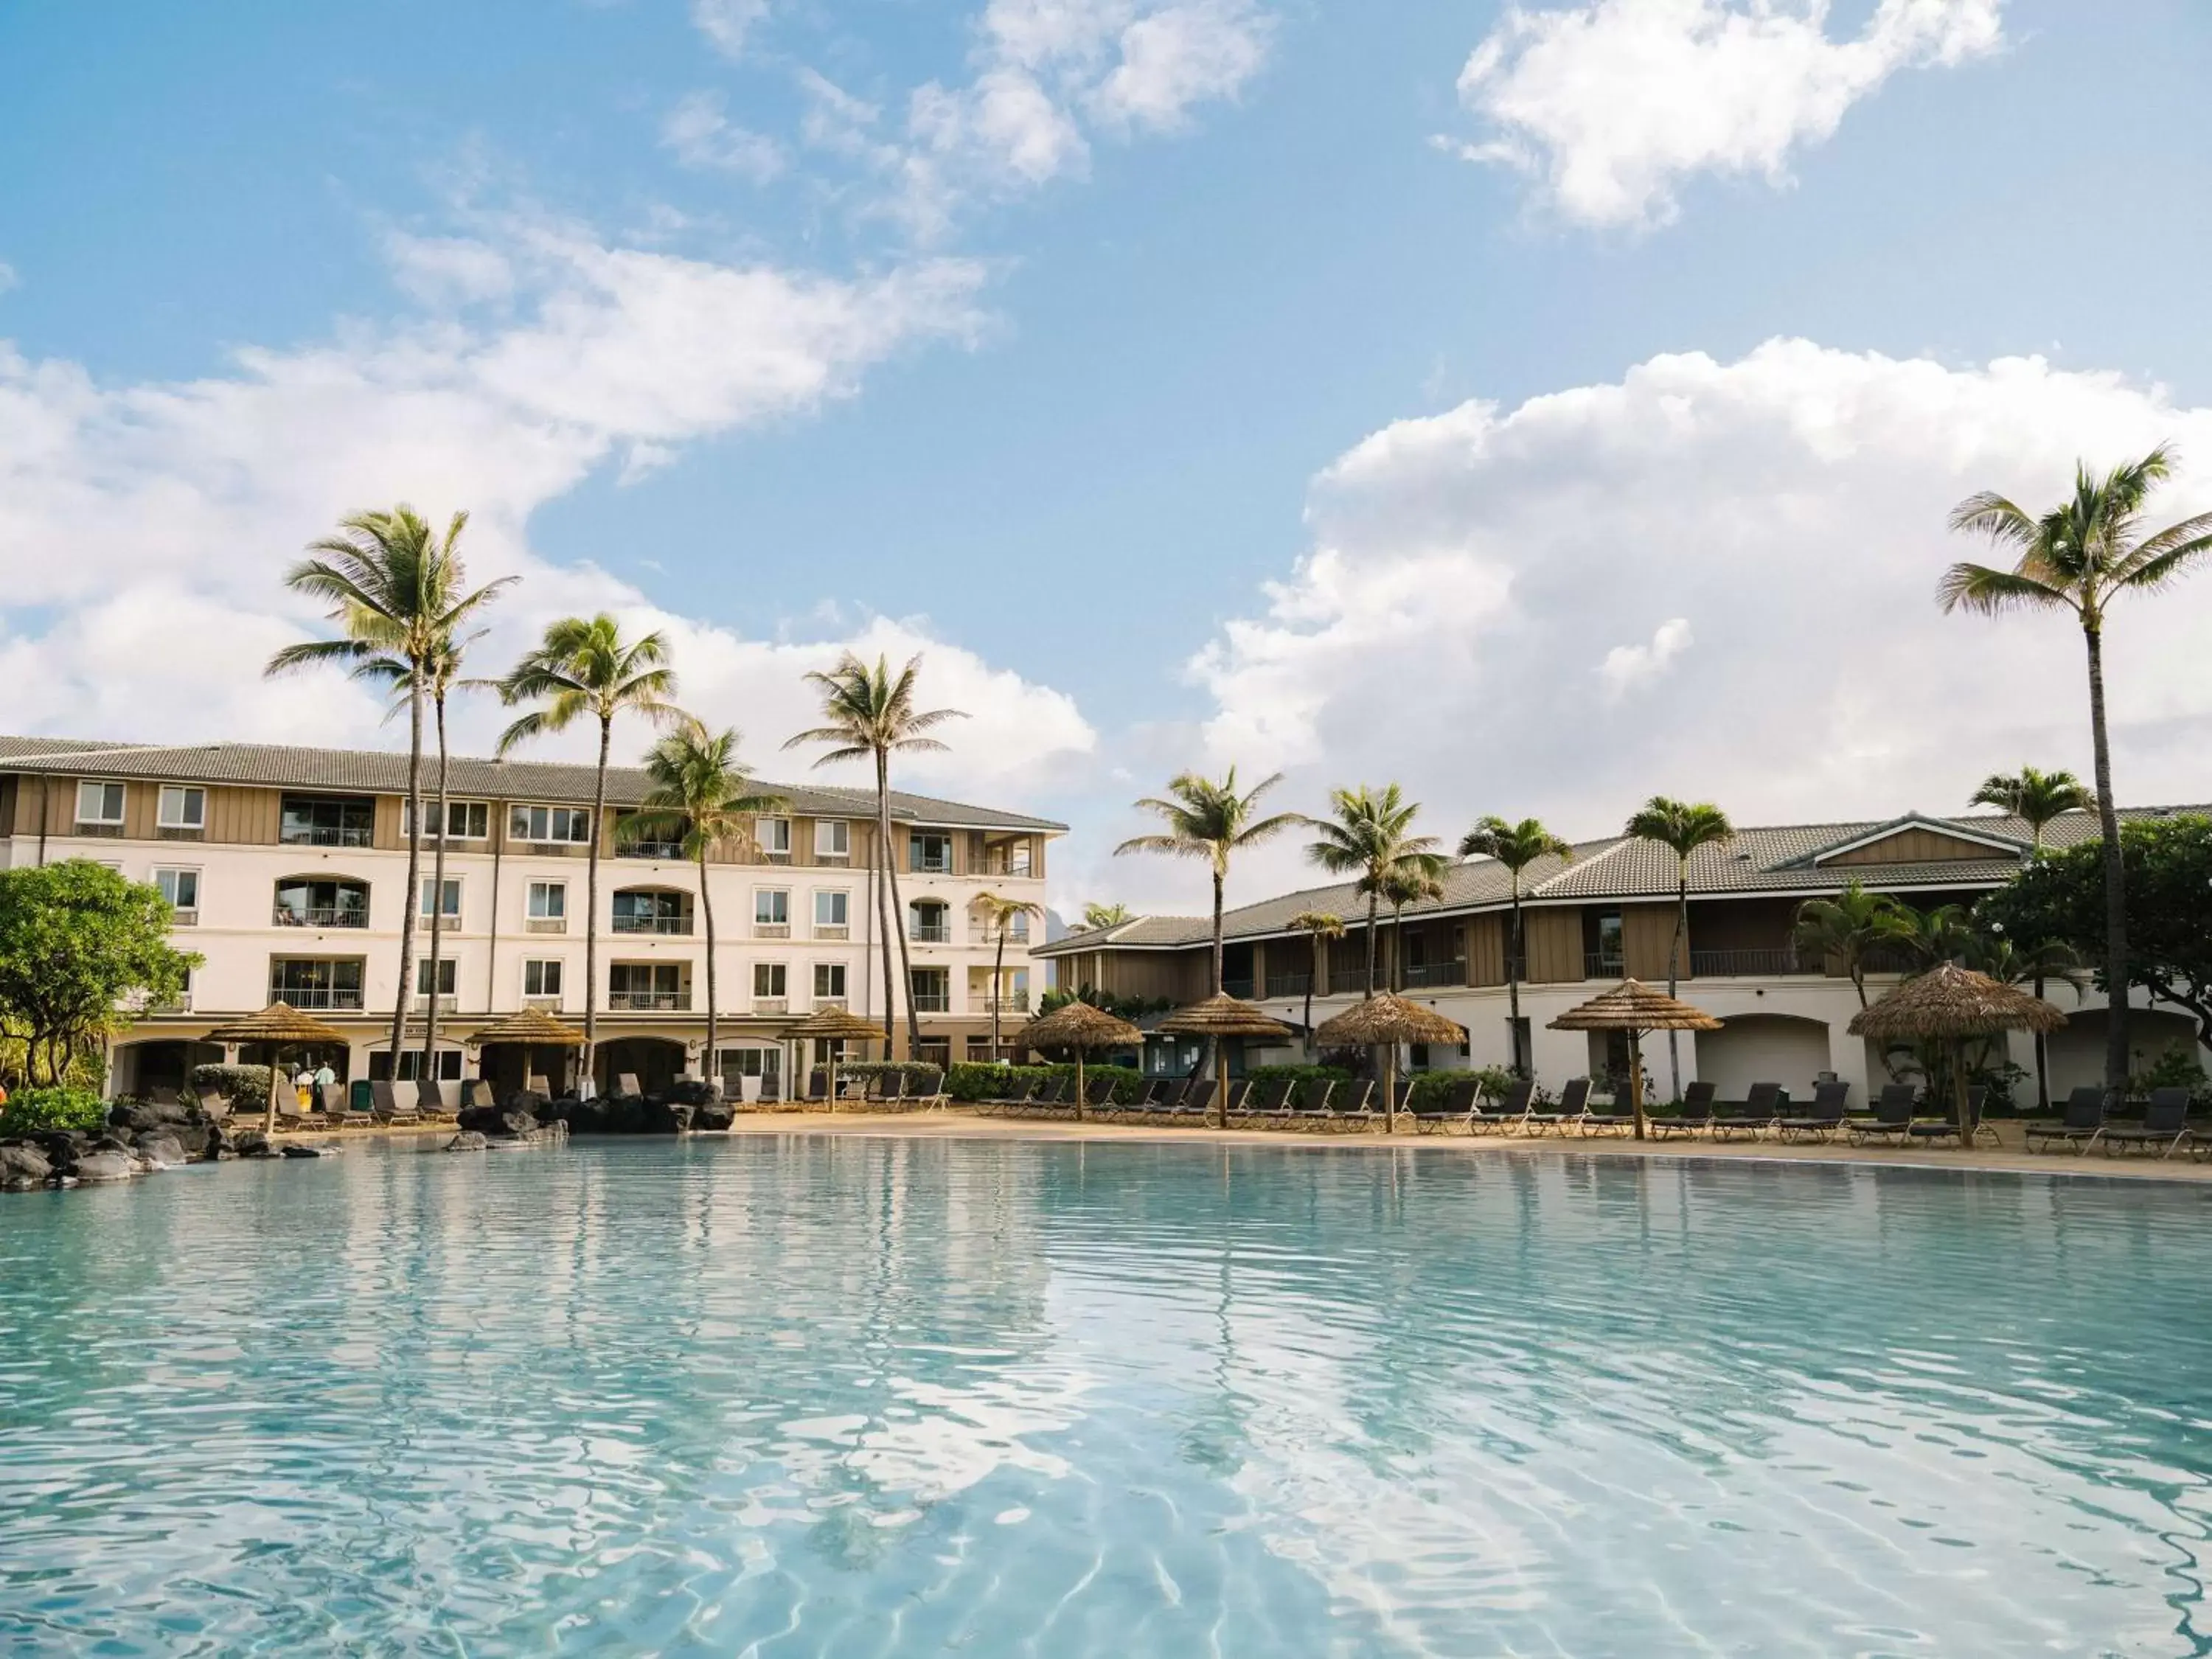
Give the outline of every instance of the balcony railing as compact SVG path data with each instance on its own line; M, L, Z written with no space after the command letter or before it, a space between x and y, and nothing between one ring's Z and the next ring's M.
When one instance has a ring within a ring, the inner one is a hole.
M1304 996L1314 980L1310 971L1281 972L1269 971L1265 979L1265 995L1269 999Z
M611 1011L636 1012L689 1012L691 1002L691 993L686 989L675 991L617 990L610 992L608 1004Z
M1407 988L1418 988L1463 986L1467 981L1467 965L1464 961L1449 962L1407 965L1401 976L1403 986Z
M1223 990L1226 995L1243 1000L1249 1000L1254 995L1255 981L1250 976L1241 978L1224 977Z
M997 996L986 995L982 1000L985 1012L1027 1012L1030 1006L1030 994L1025 991L1013 991Z
M279 904L273 909L273 925L281 927L315 928L366 928L368 920L366 909L333 907L292 907Z
M951 874L953 871L952 861L949 854L942 857L918 857L913 860L913 872L925 874Z
M1625 957L1620 954L1608 952L1587 952L1584 960L1585 977L1600 978L1619 978L1626 976Z
M915 997L915 1006L918 1012L949 1013L951 1010L951 1000L949 991L916 991Z
M692 917L687 915L675 916L635 915L625 916L618 915L612 919L611 931L617 933L667 935L689 935L692 931Z
M1363 954L1358 959L1350 962L1335 962L1331 964L1328 988L1329 994L1359 994L1364 992L1366 985L1366 966ZM1376 982L1378 987L1386 982L1387 975L1383 964L1377 963Z
M1692 977L1748 976L1793 975L1818 975L1825 972L1825 964L1819 957L1804 957L1790 947L1779 948L1690 951L1690 970Z
M915 923L910 925L908 937L912 942L944 944L951 942L951 930L949 924Z
M359 1011L364 1007L364 992L357 988L314 987L287 987L280 981L272 981L269 996L271 1001L283 1000L297 1011Z
M679 860L684 857L681 841L653 839L618 842L614 850L616 857L664 860Z

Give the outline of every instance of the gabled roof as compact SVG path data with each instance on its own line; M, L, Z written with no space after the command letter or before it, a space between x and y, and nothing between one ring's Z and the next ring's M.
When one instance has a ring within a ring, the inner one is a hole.
M1820 848L1794 863L1805 866L1822 865L1845 854L1879 845L1883 842L1918 830L1948 839L1987 849L1996 856L2025 859L2033 848L2029 840L1987 832L1968 821L1935 818L1914 811Z

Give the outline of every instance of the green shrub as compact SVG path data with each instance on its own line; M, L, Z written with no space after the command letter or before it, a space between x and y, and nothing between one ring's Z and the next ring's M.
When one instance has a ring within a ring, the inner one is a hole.
M1350 1070L1337 1066L1303 1064L1281 1064L1254 1066L1245 1073L1246 1078L1255 1084L1286 1079L1300 1083L1316 1079L1339 1082L1349 1081L1353 1074Z
M1005 1066L975 1062L956 1062L945 1075L945 1091L955 1102L970 1103L1007 1097L1022 1091L1030 1083L1041 1083L1053 1074L1052 1068L1042 1066Z
M108 1104L96 1091L72 1087L27 1088L11 1096L0 1111L0 1135L19 1135L49 1130L97 1131L106 1124Z
M266 1112L270 1071L266 1066L252 1066L204 1063L191 1069L190 1079L193 1091L211 1090L232 1101L234 1110L244 1114Z
M2178 1042L2166 1048L2148 1066L2135 1072L2130 1077L2129 1095L2147 1100L2151 1091L2157 1088L2182 1087L2191 1091L2192 1106L2202 1108L2212 1094L2212 1085L2197 1056L2195 1042Z

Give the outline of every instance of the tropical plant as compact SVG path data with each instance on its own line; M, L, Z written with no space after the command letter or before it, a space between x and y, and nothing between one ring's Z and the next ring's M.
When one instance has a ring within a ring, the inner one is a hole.
M1896 946L1906 925L1896 901L1889 896L1869 890L1853 878L1834 896L1809 898L1797 907L1792 945L1802 957L1818 957L1839 963L1850 979L1863 1010L1869 1006L1865 981L1870 958L1886 946Z
M1656 794L1627 821L1625 832L1629 837L1662 844L1676 855L1678 882L1677 915L1668 956L1668 995L1677 995L1681 958L1687 947L1687 866L1691 857L1703 848L1731 841L1736 833L1724 811L1711 803L1689 803ZM1682 1097L1678 1031L1668 1031L1672 1097L1679 1101Z
M1141 798L1134 806L1163 820L1165 831L1129 838L1115 848L1115 855L1146 852L1203 860L1208 865L1212 879L1211 994L1218 995L1223 992L1224 957L1223 920L1225 881L1234 854L1257 845L1306 821L1294 812L1257 817L1258 802L1282 780L1279 773L1240 793L1236 769L1232 766L1219 782L1188 771L1170 780L1165 798Z
M299 643L275 653L264 671L273 677L314 666L337 665L362 678L390 680L389 665L404 665L406 708L410 717L407 898L400 915L399 979L389 1037L393 1074L397 1077L413 970L414 925L421 892L422 719L424 695L441 656L458 654L455 643L466 623L515 578L503 578L470 592L457 545L469 519L466 512L455 513L441 538L412 507L402 503L389 510L359 514L341 522L341 534L311 544L308 558L286 574L286 586L330 605L329 617L343 629L341 638ZM442 883L433 917L442 908Z
M811 743L830 745L813 763L818 767L864 758L873 763L877 815L876 854L882 879L878 887L878 913L884 937L884 1036L886 1054L890 1052L895 1008L899 1005L892 983L890 940L897 939L910 1057L920 1057L920 1026L903 908L890 842L889 766L893 754L943 750L947 745L928 733L949 721L968 716L957 709L919 710L916 706L917 679L923 658L915 654L895 677L882 655L872 667L848 651L831 671L811 671L804 678L819 692L825 724L788 738L786 750Z
M2009 571L1965 562L1950 566L1938 586L1938 601L1946 612L1960 608L1990 615L2017 609L2070 613L2082 631L2087 659L2096 805L2100 821L2105 895L2105 972L2110 983L2124 988L2130 981L2125 876L2112 774L2105 695L2102 631L2110 605L2125 592L2151 592L2186 573L2212 550L2212 513L2202 514L2147 532L2142 515L2152 490L2172 473L2172 452L2162 446L2100 477L2079 465L2073 495L2044 514L2032 514L1996 492L1978 493L1957 507L1949 521L1954 531L1980 535L2017 556ZM2107 1015L2105 1080L2110 1091L2126 1087L2129 1064L2124 994L2114 997Z
M1440 856L1432 868L1411 864L1387 873L1380 884L1380 897L1392 908L1393 946L1388 986L1394 994L1403 988L1405 950L1402 932L1402 911L1410 904L1442 899L1444 890L1441 877L1443 863Z
M1510 873L1510 918L1506 965L1509 994L1509 1021L1512 1071L1521 1078L1530 1075L1530 1056L1525 1052L1518 990L1524 963L1522 877L1528 869L1547 856L1568 863L1574 856L1573 848L1533 817L1513 823L1494 815L1483 817L1462 839L1458 850L1462 857L1488 857L1498 863Z
M1133 919L1133 914L1127 906L1119 902L1103 903L1094 902L1085 905L1082 915L1082 925L1085 931L1095 931L1121 925Z
M617 823L618 838L628 841L678 839L683 854L696 864L705 942L707 1076L720 1083L715 921L708 867L710 856L722 848L750 842L754 821L761 815L787 810L787 800L775 793L756 790L750 772L739 760L740 735L733 727L714 732L696 717L683 714L648 752L644 767L652 784L635 810Z
M1035 902L988 891L979 895L975 902L995 945L990 1004L993 1058L999 1058L1001 1047L1001 1014L1005 989L1003 962L1006 943L1015 921L1042 917L1043 908Z
M1306 849L1310 861L1333 873L1355 876L1355 890L1367 899L1365 995L1372 997L1376 990L1379 905L1386 899L1385 884L1394 877L1425 876L1439 879L1446 864L1435 837L1413 835L1410 829L1419 811L1419 804L1404 800L1399 786L1392 782L1378 793L1366 786L1331 791L1331 818L1306 820L1319 836Z
M2051 821L2071 811L2094 810L2097 797L2068 769L2046 773L2025 764L2016 775L1993 774L1985 779L1970 799L1970 805L1990 805L2022 819L2030 830L2032 857L2039 858L2044 851L2044 832ZM2046 1111L2050 1106L2046 1032L2033 1032L2038 1108ZM2033 978L2033 994L2040 1000L2045 993L2045 977L2039 974Z
M1346 930L1341 918L1333 912L1308 910L1293 916L1286 925L1290 931L1309 934L1310 942L1310 963L1304 994L1304 1022L1305 1030L1304 1046L1310 1058L1314 1051L1312 1007L1317 985L1322 976L1323 940L1340 939Z
M1956 903L1943 904L1923 910L1901 901L1893 901L1893 930L1886 943L1911 963L1913 974L1928 971L1945 963L1965 963L1978 947L1968 907Z
M607 775L615 720L631 712L660 726L678 715L670 700L678 688L674 672L666 665L667 643L658 631L626 641L615 617L601 612L591 618L567 617L549 623L540 643L498 684L502 700L511 707L533 702L540 705L512 722L500 738L496 750L502 757L532 738L563 732L581 720L597 724L598 740L592 812L588 826L586 937L585 1041L580 1058L580 1076L591 1079L596 1047L598 895Z
M170 941L173 911L158 890L88 860L74 859L44 866L0 870L0 1036L23 1044L24 1073L32 1086L70 1084L76 1062L131 1024L135 1009L173 1002L182 995L199 955L174 949Z

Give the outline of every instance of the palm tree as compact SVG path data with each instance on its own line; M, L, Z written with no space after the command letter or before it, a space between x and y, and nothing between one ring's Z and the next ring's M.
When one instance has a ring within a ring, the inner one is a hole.
M1126 905L1118 902L1109 903L1091 902L1083 907L1082 925L1085 931L1099 930L1121 925L1134 919Z
M2106 890L2106 1088L2116 1092L2127 1085L2129 1059L2126 1029L2128 971L2124 866L2112 776L2104 686L2103 627L2110 605L2125 592L2150 592L2185 574L2212 548L2212 514L2199 514L2145 534L2142 513L2154 488L2170 476L2172 453L2163 445L2136 461L2118 465L2100 478L2079 465L2074 493L2066 502L2037 517L1992 491L1972 496L1952 513L1953 530L1982 535L2018 555L2010 571L1965 562L1952 565L1938 585L1938 601L1946 612L1961 607L1989 615L2021 608L2070 612L2082 630L2087 656L2096 805L2100 814Z
M1341 918L1332 912L1310 910L1299 913L1285 924L1291 931L1308 933L1311 942L1311 960L1304 996L1305 1045L1309 1059L1314 1056L1312 1007L1315 993L1322 969L1322 940L1340 939L1346 931Z
M1232 855L1306 822L1299 814L1287 812L1258 819L1255 815L1259 800L1282 781L1279 772L1240 794L1233 765L1218 783L1192 772L1176 775L1167 786L1167 798L1140 798L1135 807L1160 817L1167 826L1165 832L1129 838L1115 848L1115 855L1146 851L1206 860L1210 867L1212 890L1211 995L1223 993L1224 951L1223 928L1224 885Z
M410 728L408 782L409 852L405 902L401 906L398 981L389 1040L392 1076L398 1077L413 967L414 922L419 900L423 818L422 796L422 702L435 661L450 652L463 624L514 578L505 578L469 592L457 544L469 519L465 511L454 514L442 538L410 506L402 503L390 510L361 513L342 521L339 534L310 544L308 557L284 577L288 588L327 603L343 637L289 646L272 655L264 672L271 678L313 666L339 664L357 673L380 659L404 666ZM434 977L429 1032L434 1037L436 981ZM364 678L386 678L382 670L368 669Z
M1529 1057L1524 1053L1518 993L1519 980L1523 967L1522 873L1546 856L1571 862L1574 848L1532 817L1512 824L1497 815L1482 818L1462 839L1459 849L1462 857L1489 857L1508 870L1510 886L1510 932L1506 963L1512 1069L1522 1078L1530 1075Z
M1869 891L1853 878L1834 896L1807 899L1797 908L1792 945L1802 956L1839 962L1851 980L1863 1010L1869 1005L1865 982L1869 957L1883 945L1897 945L1910 927L1896 901L1887 895Z
M978 896L975 901L995 943L994 970L991 983L992 1049L994 1060L1000 1057L1001 1032L1000 1018L1004 994L1003 958L1010 932L1016 921L1041 917L1044 912L1037 903L987 891Z
M1433 869L1413 865L1393 870L1384 876L1380 886L1380 897L1392 908L1393 951L1388 988L1395 994L1403 988L1404 950L1402 938L1402 912L1406 905L1442 898L1444 890L1441 878L1442 858Z
M967 716L963 710L918 711L915 703L921 655L915 655L895 677L881 655L872 669L848 651L832 671L808 672L804 678L821 693L825 724L788 738L785 749L814 742L832 746L813 763L818 767L864 757L873 762L876 787L878 850L893 926L884 928L884 1035L886 1056L890 1055L896 1000L893 994L889 939L896 933L903 978L909 1057L919 1059L921 1042L918 1011L896 863L890 847L889 765L891 754L943 750L947 745L927 734L947 721Z
M2024 764L2017 775L1994 774L1986 778L1971 798L1969 805L1990 805L2021 818L2031 830L2031 859L2039 859L2044 850L2044 832L2049 823L2069 812L2094 809L2097 797L2068 769L2046 773ZM2049 1110L2047 1034L2039 1030L2033 1035L2039 1110ZM2043 975L2033 975L2033 994L2040 1000L2046 990Z
M1942 904L1923 911L1901 901L1893 901L1894 928L1889 940L1913 963L1916 972L1924 972L1944 963L1966 961L1978 947L1967 907L1956 903Z
M1355 890L1368 900L1365 994L1372 998L1376 989L1379 905L1385 896L1385 884L1394 876L1419 874L1439 878L1446 863L1434 837L1409 833L1419 804L1404 801L1399 786L1393 782L1378 793L1366 786L1331 791L1332 819L1308 820L1321 837L1307 848L1309 860L1334 873L1356 875Z
M696 717L684 714L649 751L644 767L652 784L635 812L623 818L617 833L624 840L679 838L684 855L696 864L706 948L706 1075L719 1083L716 932L708 868L710 855L720 848L751 841L754 821L761 815L788 810L783 796L754 790L751 773L739 760L740 734L733 728L714 732Z
M606 785L613 726L618 715L630 711L662 725L678 714L670 701L678 687L663 635L655 632L627 642L615 617L602 612L590 618L568 617L549 623L541 642L498 684L502 700L512 707L534 701L542 705L513 721L498 740L500 757L535 737L562 732L582 719L597 722L599 733L593 805L588 830L585 1041L580 1057L580 1076L592 1078L596 1044L598 894Z
M1663 844L1676 854L1678 866L1678 905L1676 922L1669 952L1668 992L1670 998L1677 994L1680 961L1686 945L1687 927L1687 865L1691 855L1702 848L1734 839L1735 830L1724 811L1711 803L1688 803L1656 795L1629 819L1625 832L1629 837ZM1678 1031L1668 1031L1668 1045L1673 1098L1682 1098Z

